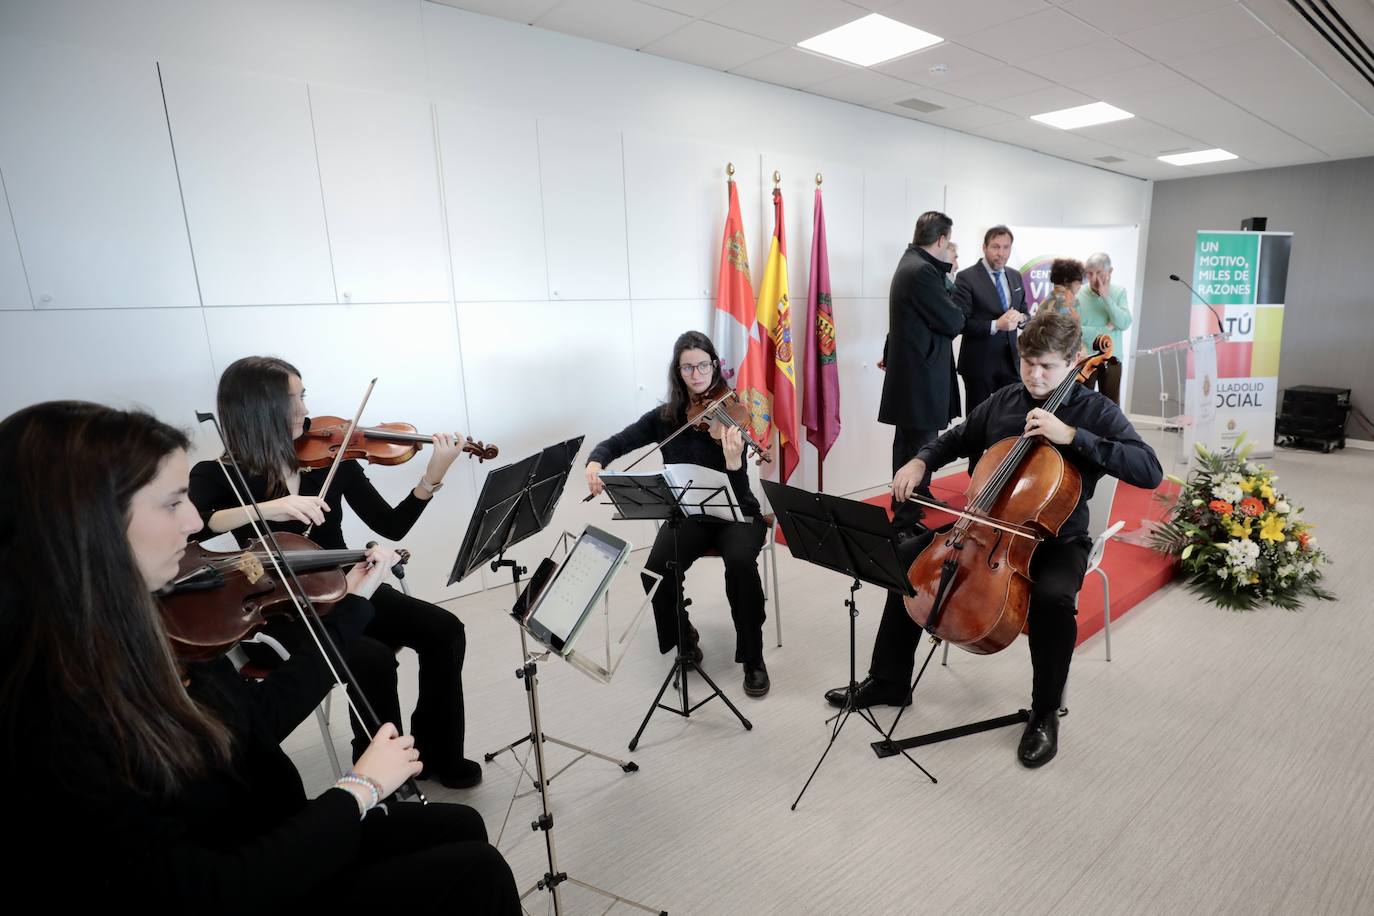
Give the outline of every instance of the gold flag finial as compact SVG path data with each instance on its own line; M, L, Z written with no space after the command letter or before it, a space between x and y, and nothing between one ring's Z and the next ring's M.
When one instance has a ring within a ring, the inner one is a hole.
M818 189L822 184L823 180L821 172L817 172L815 178L815 182Z
M735 172L735 168L732 162L728 162L726 170L727 174L727 179L732 179Z
M774 170L773 175L773 181L775 188L780 184L780 174L778 170Z

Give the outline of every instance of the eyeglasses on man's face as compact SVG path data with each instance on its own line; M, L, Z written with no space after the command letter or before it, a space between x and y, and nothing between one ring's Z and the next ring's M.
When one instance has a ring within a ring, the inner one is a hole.
M715 360L708 360L695 363L684 363L679 365L679 371L685 377L690 377L698 374L703 375L707 375L711 373L716 364Z

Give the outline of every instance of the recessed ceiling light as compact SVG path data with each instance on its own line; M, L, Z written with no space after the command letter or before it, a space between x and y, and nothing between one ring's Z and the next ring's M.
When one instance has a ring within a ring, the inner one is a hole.
M1061 129L1068 130L1132 118L1133 114L1104 102L1097 102L1089 104L1035 115L1030 119Z
M1213 149L1168 155L1156 157L1161 161L1178 166L1183 166L1230 160L1239 157L1223 149L1215 148Z
M863 17L798 43L799 47L850 63L866 67L902 56L944 41L940 37L875 13Z

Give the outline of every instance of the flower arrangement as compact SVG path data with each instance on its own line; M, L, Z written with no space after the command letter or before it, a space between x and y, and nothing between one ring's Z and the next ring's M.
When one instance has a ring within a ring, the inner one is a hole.
M1269 603L1292 611L1300 608L1304 599L1332 600L1334 596L1320 586L1326 557L1317 545L1312 524L1301 519L1301 507L1295 507L1273 487L1278 475L1247 459L1252 448L1238 441L1237 447L1216 454L1199 445L1195 448L1199 462L1186 481L1169 477L1182 488L1167 522L1154 532L1153 547L1178 557L1190 589L1212 603L1233 610L1251 610Z

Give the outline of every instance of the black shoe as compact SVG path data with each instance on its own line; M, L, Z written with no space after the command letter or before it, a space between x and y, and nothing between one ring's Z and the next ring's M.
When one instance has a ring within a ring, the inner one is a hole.
M743 689L746 695L753 697L762 697L768 693L771 685L764 661L760 660L752 663L744 663L744 670Z
M704 660L704 654L699 645L699 633L695 627L689 625L687 631L685 645L681 647L681 654L685 657L699 665Z
M1058 720L1057 713L1042 714L1032 711L1018 748L1018 759L1026 767L1035 768L1043 765L1051 760L1057 754Z
M910 692L905 685L883 682L867 676L863 681L858 684L853 704L854 708L862 709L877 705L904 706L910 704ZM838 708L843 708L846 702L847 687L839 687L829 691L824 695L827 702Z
M474 787L482 781L483 773L481 765L475 761L464 758L455 766L432 771L428 769L422 770L416 779L437 779L444 787L452 789L464 789Z

